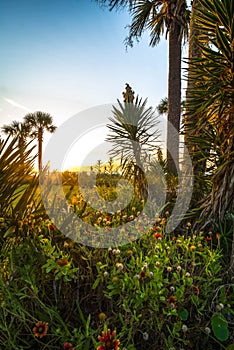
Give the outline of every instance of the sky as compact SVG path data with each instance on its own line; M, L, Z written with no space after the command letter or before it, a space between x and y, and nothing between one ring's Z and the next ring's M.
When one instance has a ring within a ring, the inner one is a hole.
M167 61L168 53L167 41L163 38L157 47L149 47L147 32L139 43L135 43L133 48L126 49L124 40L128 34L127 26L130 22L130 15L125 11L110 11L106 8L102 8L93 0L20 0L0 0L0 45L1 49L0 62L0 126L11 123L13 119L21 121L25 114L39 110L52 114L55 125L60 126L71 117L89 108L106 104L116 103L117 98L122 99L125 83L129 83L137 94L144 99L148 97L148 106L156 107L162 98L167 97ZM44 149L50 138L48 134L45 138Z

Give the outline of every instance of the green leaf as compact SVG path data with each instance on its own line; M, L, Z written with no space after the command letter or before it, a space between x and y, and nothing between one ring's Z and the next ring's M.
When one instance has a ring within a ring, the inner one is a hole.
M214 314L214 316L212 318L211 323L213 332L216 338L221 341L225 341L229 338L229 334L228 325L227 321L222 314Z
M100 280L101 279L97 278L92 286L92 289L96 289L99 284Z
M187 309L180 309L179 311L178 309L178 314L181 319L181 320L186 321L188 318L189 314Z

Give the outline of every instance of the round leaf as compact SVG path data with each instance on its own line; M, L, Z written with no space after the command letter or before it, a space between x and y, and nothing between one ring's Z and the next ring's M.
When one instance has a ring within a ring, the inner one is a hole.
M228 323L227 322L225 318L220 314L215 314L212 318L211 323L213 332L216 338L221 341L226 341L229 337Z
M181 320L186 321L188 318L189 314L187 309L180 309L178 312L178 314L181 319Z

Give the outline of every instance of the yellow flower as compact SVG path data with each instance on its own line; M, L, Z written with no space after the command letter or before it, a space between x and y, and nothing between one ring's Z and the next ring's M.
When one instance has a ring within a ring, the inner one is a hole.
M106 315L104 312L100 312L102 313L99 313L98 317L101 322L105 320L107 316Z
M196 247L193 245L192 246L191 245L189 249L191 250L189 251L192 251L196 250Z

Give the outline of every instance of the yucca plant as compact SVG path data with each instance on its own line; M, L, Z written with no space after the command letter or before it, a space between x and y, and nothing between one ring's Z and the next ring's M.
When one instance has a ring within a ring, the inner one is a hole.
M107 125L110 131L106 141L111 142L113 146L109 154L116 159L121 159L121 164L124 177L131 179L132 177L134 184L135 195L145 196L147 191L146 188L147 186L144 174L147 161L151 155L157 152L156 140L158 140L159 132L155 127L158 122L154 113L152 107L146 108L147 99L143 100L137 96L134 102L134 94L127 83L126 89L126 93L123 93L125 98L122 104L118 99L118 107L113 106L113 117L108 118L111 123Z
M201 150L206 141L207 147L210 151L202 155L208 164L207 173L210 177L211 189L202 206L201 217L205 219L205 224L209 225L217 221L222 221L228 211L233 211L234 185L234 68L234 5L233 0L199 0L200 5L196 10L196 25L199 29L198 45L201 51L201 57L190 59L190 78L193 82L188 101L188 111L190 123L187 132L191 131L191 138L188 134L188 140L194 148Z
M24 217L28 205L34 205L35 210L38 206L40 201L36 194L37 193L37 176L33 171L34 157L31 157L31 152L34 147L29 147L31 143L26 144L19 149L18 144L18 139L16 138L11 139L10 136L0 143L0 216L18 219Z

